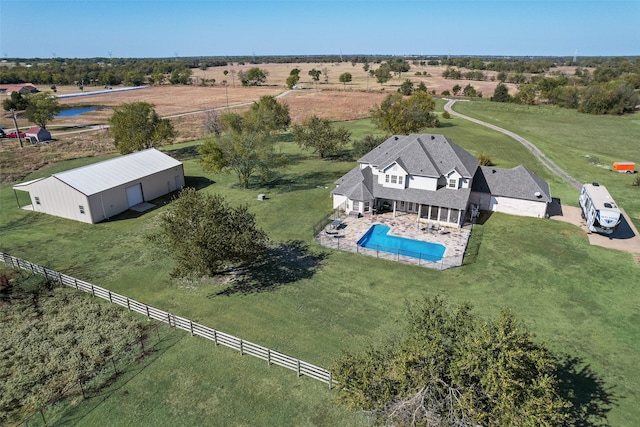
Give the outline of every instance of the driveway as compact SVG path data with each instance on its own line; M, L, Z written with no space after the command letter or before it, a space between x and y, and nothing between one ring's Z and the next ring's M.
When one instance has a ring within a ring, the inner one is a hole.
M556 206L555 209L559 213L555 215L551 215L551 218L573 224L583 229L587 234L590 244L594 245L628 252L636 254L640 254L640 235L633 223L627 221L627 215L621 207L623 217L622 222L617 230L611 236L605 236L590 232L581 216L581 210L579 207L567 206ZM558 176L569 183L579 191L582 187L582 183L571 176L557 165L543 153L532 143L524 138L512 132L489 123L456 112L451 108L457 100L449 100L445 106L444 109L452 115L481 125L492 129L507 135L519 142L532 152L537 159L554 174ZM554 209L553 205L550 210Z

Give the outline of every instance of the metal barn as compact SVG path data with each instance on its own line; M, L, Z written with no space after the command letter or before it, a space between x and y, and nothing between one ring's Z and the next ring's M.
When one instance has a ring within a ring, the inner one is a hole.
M129 209L138 207L149 201L184 187L184 170L181 162L155 149L145 150L86 166L55 174L51 176L19 184L13 186L14 191L25 191L29 193L31 204L22 208L88 223L97 223L110 218Z

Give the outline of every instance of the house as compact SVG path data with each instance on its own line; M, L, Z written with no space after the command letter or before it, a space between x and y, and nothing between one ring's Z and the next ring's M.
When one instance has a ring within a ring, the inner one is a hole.
M511 169L505 169L483 166L479 167L473 179L470 203L476 205L482 210L505 213L513 215L541 217L547 216L547 207L552 200L548 183L534 173L520 165Z
M14 191L25 191L29 193L31 204L27 209L88 223L96 223L110 218L131 208L184 187L184 172L182 163L153 148L55 174L51 176L19 184L13 186Z
M539 216L550 200L548 184L522 166L509 170L492 168L500 173L492 173L489 179L490 185L478 186L474 191L473 184L475 179L481 181L485 174L484 168L480 167L478 159L442 135L422 134L414 134L406 136L393 136L358 160L358 166L336 181L336 187L331 193L334 208L352 215L366 215L389 211L416 214L418 221L427 221L460 228L470 215L470 209L485 208L501 209L521 215ZM496 194L484 192L496 190Z
M52 139L51 135L49 131L43 128L35 126L28 129L25 133L27 140L32 143L38 143L51 140Z
M39 91L33 84L29 83L23 84L14 84L0 85L0 94L4 94L9 95L14 92L17 92L21 94L27 94L38 93Z

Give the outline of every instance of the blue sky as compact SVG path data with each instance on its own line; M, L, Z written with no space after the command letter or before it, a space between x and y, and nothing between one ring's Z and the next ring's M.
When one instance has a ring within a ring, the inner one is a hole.
M573 56L577 49L578 56L615 56L640 55L640 1L586 1L554 0L515 1L397 0L376 1L272 0L246 1L90 0L64 1L0 0L0 54L2 58L63 57L141 57L345 54L547 56Z

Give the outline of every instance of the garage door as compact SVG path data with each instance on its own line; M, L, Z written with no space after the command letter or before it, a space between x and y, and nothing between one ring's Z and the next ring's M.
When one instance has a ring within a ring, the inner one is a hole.
M128 208L139 204L143 202L143 196L142 192L141 183L133 186L126 188L127 199L128 203Z

